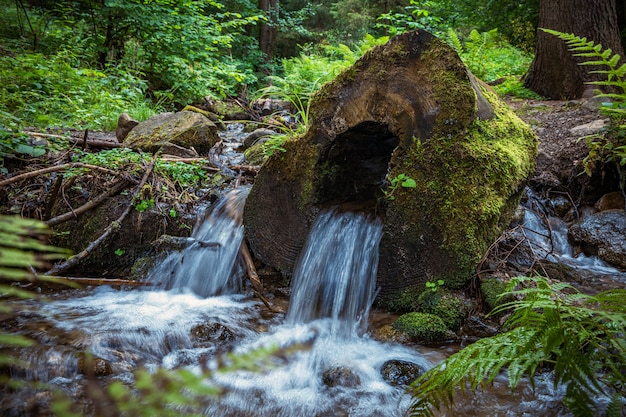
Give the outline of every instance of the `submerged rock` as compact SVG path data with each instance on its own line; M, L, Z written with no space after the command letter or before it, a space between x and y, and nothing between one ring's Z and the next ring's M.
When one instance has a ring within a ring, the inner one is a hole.
M577 223L570 227L568 234L569 239L575 244L580 245L584 252L589 255L596 255L601 259L618 267L622 268L626 268L626 211L604 211L587 216Z
M339 366L328 369L324 372L322 376L322 380L325 385L329 387L335 387L339 386L349 388L355 388L361 385L360 377L349 368L344 366Z
M405 386L409 385L419 377L425 371L418 365L411 362L400 360L389 360L382 365L381 372L383 379L393 386Z

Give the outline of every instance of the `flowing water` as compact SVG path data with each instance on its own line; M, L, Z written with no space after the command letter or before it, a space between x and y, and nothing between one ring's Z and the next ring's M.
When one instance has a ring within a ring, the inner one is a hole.
M215 366L216 359L229 350L241 353L267 346L300 347L274 367L260 372L239 371L214 375L212 382L224 390L218 400L207 402L205 414L211 416L320 416L404 416L412 401L401 386L396 386L384 379L380 371L389 360L406 361L423 370L428 370L454 351L454 347L429 347L376 342L367 332L371 306L376 294L375 281L382 225L380 220L361 214L332 210L319 214L304 248L292 282L291 297L287 314L269 312L241 283L243 272L238 255L243 236L241 220L245 191L235 191L219 201L195 228L186 248L171 254L153 270L150 278L161 286L150 289L121 291L103 287L92 291L60 293L46 303L31 300L21 304L22 311L14 320L15 327L39 342L35 348L24 349L21 359L31 364L30 371L15 371L12 377L47 382L80 399L80 387L84 380L76 353L89 351L111 364L110 379L133 383L133 371L142 366L151 370L161 367L172 369L183 367L198 370L205 365ZM558 400L563 393L553 391L548 374L545 380L537 380L535 393L526 385L515 395L511 396L503 378L494 387L462 400L455 409L436 414L442 416L569 416ZM0 415L22 415L28 391L0 400Z

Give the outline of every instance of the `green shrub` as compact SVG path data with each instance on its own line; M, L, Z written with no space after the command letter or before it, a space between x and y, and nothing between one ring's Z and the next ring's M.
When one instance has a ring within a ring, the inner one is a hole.
M126 72L113 68L104 71L100 71L79 67L76 59L68 52L62 52L52 56L45 56L41 54L25 54L0 57L0 108L10 113L27 125L47 127L53 126L64 127L114 130L120 112L128 112L133 114L136 109L141 116L148 116L154 113L145 98L146 82Z
M426 313L411 312L400 316L392 325L395 329L405 333L413 340L417 342L423 342L428 343L437 342L445 340L447 329L445 324L441 318L435 315Z

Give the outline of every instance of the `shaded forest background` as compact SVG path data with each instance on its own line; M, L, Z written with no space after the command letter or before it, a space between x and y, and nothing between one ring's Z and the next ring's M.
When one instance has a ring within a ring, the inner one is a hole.
M494 86L502 94L535 98L541 97L524 87L524 77L533 61L541 9L539 0L508 1L432 0L280 0L85 0L67 1L45 0L0 0L3 11L0 28L0 157L15 154L17 144L24 145L17 151L33 152L19 137L21 127L114 130L119 113L124 112L141 121L160 111L181 109L184 105L235 97L246 103L269 93L304 103L313 92L359 58L370 47L385 42L391 36L413 29L426 29L450 43L475 75ZM610 18L624 27L624 7L618 8L614 0L604 0L573 8L565 1L550 2L552 13L590 10L601 3L611 5ZM534 91L541 90L545 69L530 71ZM564 43L553 37L551 48L560 47L562 55L568 54ZM622 48L605 44L619 54ZM573 17L576 28L585 26ZM547 57L557 55L548 49ZM555 98L564 93L549 93Z

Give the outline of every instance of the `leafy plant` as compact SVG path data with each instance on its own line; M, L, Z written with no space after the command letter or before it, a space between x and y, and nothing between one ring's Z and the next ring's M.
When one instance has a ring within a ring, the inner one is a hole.
M624 337L626 322L626 289L616 289L602 292L595 295L585 295L567 283L553 283L542 277L518 277L511 281L502 297L511 296L515 300L498 306L491 314L511 313L504 326L506 331L495 336L482 339L456 353L417 379L409 388L413 397L412 416L433 416L433 408L450 407L456 394L469 388L475 390L484 384L492 384L501 371L506 371L510 388L514 390L525 375L532 380L541 370L553 369L554 386L566 386L563 402L576 417L591 417L600 414L594 401L600 395L612 397L606 415L619 415L622 403L626 400L623 389L626 379L626 341Z
M50 261L68 256L67 250L50 246L36 236L46 236L51 232L42 222L32 219L0 215L0 313L6 313L13 310L5 301L9 298L32 298L34 294L19 288L11 283L27 281L34 276L29 268L45 268ZM17 348L29 346L33 343L30 339L19 335L0 332L0 347L4 348L8 347ZM27 366L18 359L4 349L0 349L0 366ZM7 385L14 387L17 383L0 375L0 386ZM44 280L59 282L59 278L39 277Z
M417 184L416 184L415 180L403 173L402 173L397 176L391 180L389 190L382 190L387 199L391 201L395 200L395 196L393 195L398 187L409 188L415 188Z
M443 280L440 279L435 282L429 281L426 282L425 285L428 290L429 288L431 292L436 293L444 284L444 280Z
M530 55L511 45L501 38L497 29L481 33L474 29L469 34L463 41L452 28L447 30L447 39L473 74L486 82L494 81L507 76L522 76L527 70L532 60Z
M579 64L581 65L600 68L589 72L595 74L600 74L606 77L606 80L591 81L587 84L607 87L613 91L609 92L595 91L596 97L608 99L602 103L601 111L611 117L610 126L608 130L599 134L583 137L589 149L589 153L583 161L586 174L592 176L597 163L614 163L619 173L619 185L626 199L624 179L621 168L626 166L626 64L620 64L621 60L620 55L614 53L610 48L604 49L602 45L570 33L564 33L547 29L541 29L565 41L574 56L589 59Z
M393 36L410 31L418 29L426 30L435 33L439 31L443 22L442 18L431 13L432 8L435 6L435 2L428 0L410 0L410 4L404 7L404 10L400 12L390 12L380 15L377 19L376 27L383 29L391 36Z

